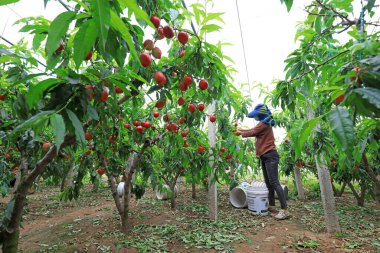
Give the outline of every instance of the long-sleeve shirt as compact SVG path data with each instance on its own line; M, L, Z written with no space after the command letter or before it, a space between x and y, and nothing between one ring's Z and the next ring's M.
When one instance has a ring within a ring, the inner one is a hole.
M272 150L275 150L276 148L274 141L274 136L272 126L270 126L261 122L259 122L254 128L250 129L242 130L244 129L239 129L240 132L242 132L242 137L256 137L255 143L256 155L258 157Z

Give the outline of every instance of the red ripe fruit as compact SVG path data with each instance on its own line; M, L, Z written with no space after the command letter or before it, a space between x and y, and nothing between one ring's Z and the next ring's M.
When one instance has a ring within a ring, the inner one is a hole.
M139 123L136 119L133 123L133 124L135 127L139 126Z
M172 28L173 27L167 26L166 25L163 29L164 36L169 39L170 39L174 37L174 32Z
M184 45L188 42L189 38L188 34L186 33L188 32L181 31L179 32L177 37L179 42L183 45Z
M144 122L143 121L144 125L141 125L146 128L150 128L151 126L150 122Z
M289 143L289 139L285 139L285 143Z
M92 139L92 136L90 132L86 132L85 135L85 139L88 141Z
M141 124L142 127L145 127L146 122L144 121L142 121Z
M154 58L155 57L157 59L161 59L162 53L161 49L157 47L153 48L152 54Z
M185 99L182 97L180 97L177 102L179 102L177 103L181 106L185 103Z
M181 136L184 137L186 137L188 135L188 131L185 131L185 130L181 132Z
M89 51L85 58L86 61L90 60L92 58L92 54L93 54L91 50L90 53Z
M150 51L151 50L154 48L154 42L152 40L148 39L144 41L143 45L145 49Z
M184 141L184 146L185 148L189 146L188 142L186 141Z
M357 79L358 84L362 85L360 84L362 84L362 80L359 75L359 72L364 72L364 69L362 68L356 67L351 70L354 71L356 73L355 76L351 76L350 79L350 80L355 81Z
M197 151L200 153L204 152L204 147L202 146L198 146Z
M4 101L5 99L5 95L4 94L0 94L0 101Z
M167 83L167 80L165 76L162 72L155 72L154 77L155 81L158 85L162 87L163 86Z
M102 93L100 100L100 102L104 102L103 103L107 101L108 97L108 91L107 90L103 90Z
M179 126L175 123L171 123L173 124L169 124L172 126L170 127L172 132L177 133L178 133Z
M167 130L170 131L171 131L171 124L167 124L166 127Z
M181 58L185 55L186 51L187 50L182 50L180 53L179 57Z
M184 84L187 86L191 85L192 81L192 77L188 75L186 75L183 80Z
M164 34L164 29L162 28L158 28L157 32L157 36L159 40L163 39L165 37Z
M166 122L170 121L170 119L171 119L169 114L165 114L163 117L163 121Z
M124 126L124 128L129 129L130 129L130 124L129 123L125 123Z
M210 118L209 118L212 123L216 121L216 116L215 115L211 115Z
M159 28L160 24L160 18L156 16L152 16L150 19L150 20L156 28Z
M232 179L234 177L234 173L231 173L230 176Z
M226 150L223 146L221 149L220 147L220 151L224 153Z
M179 85L179 89L184 92L188 89L188 85L187 87L183 81L181 81Z
M206 80L202 79L199 83L199 88L202 90L206 90L208 87L208 82Z
M161 101L157 101L155 107L156 105L156 108L160 109L164 107L166 102L164 101L166 100L159 100Z
M115 91L118 95L119 94L123 93L123 90L118 86L115 87Z
M226 157L228 159L232 159L232 155L231 154L227 154Z
M153 115L155 118L159 117L160 113L158 112L154 112Z
M45 142L42 146L43 153L44 151L45 153L50 149L51 143L50 142Z
M141 53L139 59L140 57L140 61L143 67L147 67L151 65L151 60L152 62L150 55L146 53Z
M337 105L344 101L345 97L345 94L341 94L341 95L337 97L334 101L335 104Z
M6 159L11 159L11 155L10 154L6 154Z
M184 120L185 121L183 117L180 117L179 119L179 123L182 124L184 124Z
M60 41L59 47L56 49L55 53L57 53L57 54L61 52L62 50L63 52L64 46L63 41Z
M192 113L194 113L196 108L194 104L189 104L188 108L188 112L189 111Z
M198 106L198 110L201 111L203 111L205 109L205 105L202 103L201 102Z
M142 133L143 131L143 127L142 126L138 126L137 125L136 130L138 133Z
M99 175L100 176L101 176L105 173L105 169L98 169L97 172Z

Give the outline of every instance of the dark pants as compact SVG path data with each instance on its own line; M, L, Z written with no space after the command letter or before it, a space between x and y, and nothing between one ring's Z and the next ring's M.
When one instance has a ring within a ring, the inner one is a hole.
M260 157L262 165L263 174L266 185L269 191L269 205L274 206L275 204L275 197L274 192L276 191L278 197L280 202L281 206L282 209L287 208L287 205L284 191L279 182L278 177L278 172L279 156L277 150L273 150L268 152L261 156Z

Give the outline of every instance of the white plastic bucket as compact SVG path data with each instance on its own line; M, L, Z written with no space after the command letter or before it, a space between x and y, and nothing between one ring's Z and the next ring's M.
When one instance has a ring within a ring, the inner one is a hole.
M169 186L167 185L165 185L162 187L166 189L162 192L161 193L158 189L156 192L156 199L160 200L164 200L168 199L169 195L168 193L170 190ZM175 196L176 198L179 191L179 189L177 185L176 185L174 189Z
M250 185L250 184L246 182L242 182L239 186L236 187L231 190L229 195L230 197L230 203L236 208L243 208L247 207L248 203L247 202L247 195L246 190Z
M257 215L268 215L268 207L269 203L268 198L268 194L269 192L264 182L254 182L251 186L246 189L247 195L248 209L252 214Z
M121 182L118 184L117 191L119 198L123 197L124 193L124 182Z

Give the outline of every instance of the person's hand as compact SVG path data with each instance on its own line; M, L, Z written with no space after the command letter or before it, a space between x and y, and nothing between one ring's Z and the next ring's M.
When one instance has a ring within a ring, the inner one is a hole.
M242 132L238 130L237 130L233 133L237 136L238 136L242 135Z

